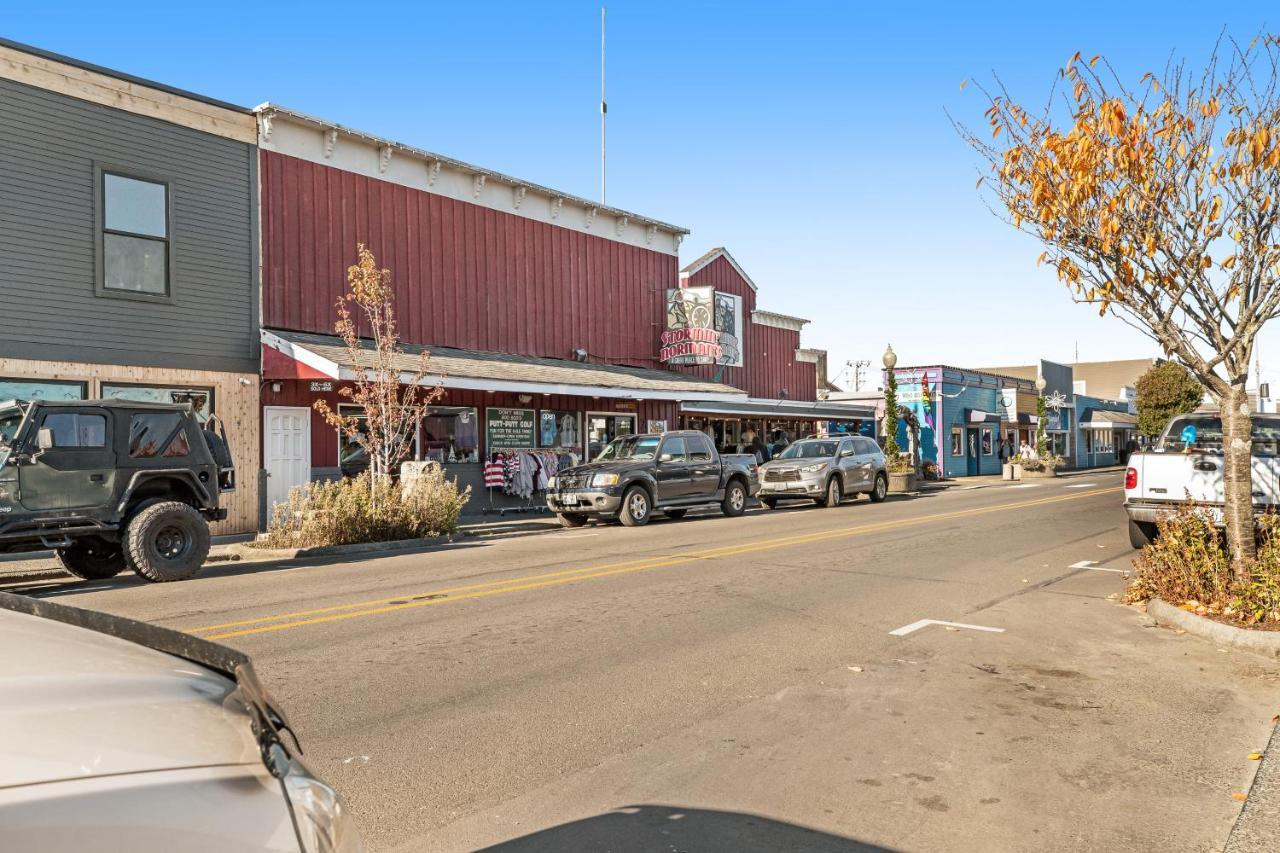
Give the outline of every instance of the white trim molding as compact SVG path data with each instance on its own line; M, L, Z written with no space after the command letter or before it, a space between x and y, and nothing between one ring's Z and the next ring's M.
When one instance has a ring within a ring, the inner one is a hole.
M706 253L683 268L680 274L681 279L687 279L719 258L723 257L743 279L754 293L758 288L754 282L728 251L723 247L716 247Z
M757 309L752 312L751 319L753 323L778 328L792 330L798 332L811 321L800 318Z
M515 215L579 231L589 230L601 238L677 256L681 239L689 232L685 228L554 190L525 180L346 127L267 102L253 109L257 124L252 138L262 149ZM598 213L612 217L616 228L592 228ZM496 183L510 188L515 196L483 191ZM560 215L566 205L581 211L582 217Z

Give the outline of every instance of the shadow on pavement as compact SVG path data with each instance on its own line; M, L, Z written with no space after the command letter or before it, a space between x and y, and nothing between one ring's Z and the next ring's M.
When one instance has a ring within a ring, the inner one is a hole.
M493 853L560 853L565 850L587 853L655 853L671 851L688 851L692 853L872 853L891 853L890 849L751 814L660 805L626 806L601 815L554 827L484 849Z

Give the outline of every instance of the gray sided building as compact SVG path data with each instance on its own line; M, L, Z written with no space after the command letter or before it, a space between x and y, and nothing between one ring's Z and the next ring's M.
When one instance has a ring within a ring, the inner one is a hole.
M0 39L0 294L0 399L120 397L139 400L189 402L204 416L215 413L226 423L241 477L218 532L252 531L257 525L259 306L256 119L246 110Z

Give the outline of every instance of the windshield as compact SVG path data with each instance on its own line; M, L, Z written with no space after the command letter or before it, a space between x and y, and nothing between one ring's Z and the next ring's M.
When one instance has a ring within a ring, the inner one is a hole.
M616 439L607 445L595 461L627 460L649 460L654 459L659 442L659 436L629 436Z
M8 410L0 411L0 444L7 446L11 444L22 421L23 413L20 409L10 409Z
M776 458L785 459L825 458L835 456L837 452L838 442L831 440L803 440L790 445Z
M1189 449L1199 451L1221 453L1223 449L1223 433L1221 417L1214 415L1177 418L1172 421L1160 443L1159 450L1179 452ZM1253 454L1258 455L1277 455L1280 450L1280 420L1255 418L1252 423Z

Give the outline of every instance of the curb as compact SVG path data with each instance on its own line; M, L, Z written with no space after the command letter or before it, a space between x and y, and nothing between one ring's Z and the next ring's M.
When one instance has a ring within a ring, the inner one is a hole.
M453 542L452 536L426 538L305 548L272 549L255 547L245 544L236 544L229 546L227 550L233 560L252 562L274 561L333 556L375 554L389 552L423 549Z
M1275 850L1276 832L1280 822L1280 725L1273 728L1269 743L1258 767L1246 799L1223 849L1223 853L1270 853Z
M82 579L77 578L61 568L50 567L32 569L27 571L6 573L0 567L0 586L29 583L41 581L65 581L78 582ZM243 558L238 554L230 552L234 546L223 546L227 549L218 553L212 553L206 558L205 565L239 561Z
M1147 613L1159 623L1176 627L1221 645L1228 645L1274 659L1280 659L1280 631L1253 631L1225 624L1196 615L1156 598L1147 601Z

